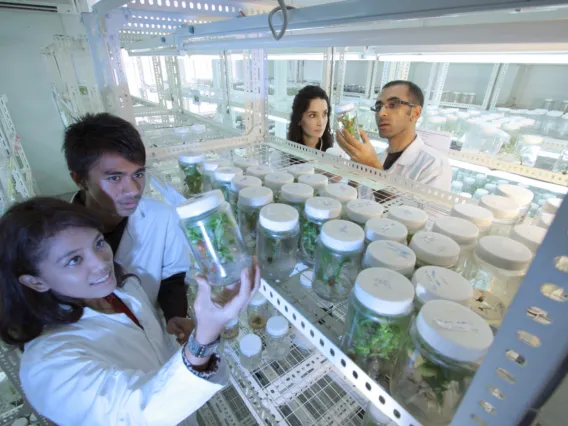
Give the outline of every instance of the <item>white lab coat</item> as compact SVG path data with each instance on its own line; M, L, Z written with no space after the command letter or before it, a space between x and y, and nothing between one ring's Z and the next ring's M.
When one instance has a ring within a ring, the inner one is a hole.
M140 328L124 314L105 314L86 307L81 319L77 323L49 328L41 336L26 344L21 362L20 375L22 386L28 400L37 411L60 426L131 425L171 426L181 422L198 409L220 389L227 380L227 367L223 362L219 371L211 380L204 380L190 373L183 363L180 348L172 336L165 333L164 326L136 278L128 278L123 287L114 291L131 310L145 330Z
M426 145L421 138L417 135L415 140L410 144L396 162L385 172L399 175L437 188L449 192L451 188L452 173L450 164L446 155L440 151ZM379 155L380 163L384 163L388 154L388 149Z

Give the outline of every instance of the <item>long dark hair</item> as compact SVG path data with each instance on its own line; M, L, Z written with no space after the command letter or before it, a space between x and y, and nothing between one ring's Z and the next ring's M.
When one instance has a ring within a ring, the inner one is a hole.
M37 265L46 255L50 238L69 228L93 228L102 232L102 227L99 221L83 206L48 197L36 197L12 206L0 219L0 275L0 337L6 343L21 346L39 336L43 332L44 326L75 323L82 317L84 304L80 300L58 294L50 290L46 292L38 292L20 283L19 277L26 274L38 275ZM123 274L122 268L115 264L115 272L118 284L126 278Z
M303 131L299 123L301 122L304 112L306 112L312 99L323 99L327 102L328 114L331 114L331 109L329 97L323 89L317 86L309 85L299 91L295 98L294 98L290 122L287 136L288 140L302 144L304 144L303 139ZM333 146L333 140L330 128L330 122L328 120L322 139L322 146L321 150L324 151Z

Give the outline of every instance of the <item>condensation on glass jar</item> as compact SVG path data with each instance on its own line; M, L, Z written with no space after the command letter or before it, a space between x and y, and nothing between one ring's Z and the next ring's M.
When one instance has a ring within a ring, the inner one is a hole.
M485 208L471 204L467 204L455 204L452 208L450 216L465 219L476 225L479 230L479 237L487 235L491 228L493 221L493 213L489 210Z
M400 243L407 244L408 231L404 225L394 220L386 218L375 218L369 220L365 225L365 241L367 245L374 241L385 240L395 241Z
M393 421L385 414L381 411L370 401L367 405L361 426L396 426L396 423Z
M384 268L396 271L408 278L411 278L415 270L416 256L414 252L407 246L396 241L380 240L371 243L366 249L362 264L363 269L378 267Z
M251 260L230 207L228 203L222 201L222 195L219 190L215 190L195 197L178 206L176 210L180 218L180 225L189 243L194 257L201 271L206 277L210 284L214 286L226 286L235 284L240 281L241 270L251 266Z
M264 206L273 203L273 193L271 189L264 187L251 187L242 189L239 193L238 206L238 221L241 234L250 253L255 253L258 221L260 211Z
M236 318L227 323L223 329L221 333L221 338L226 341L230 341L235 339L238 337L239 333L239 320L240 319Z
M294 176L288 173L282 172L275 172L269 174L265 176L263 185L273 190L274 198L275 202L279 202L280 191L283 185L294 183Z
M497 185L495 195L501 196L512 199L514 201L520 206L520 215L518 221L522 221L526 216L532 202L534 198L534 193L528 189L520 186L508 184Z
M322 190L328 185L328 177L322 174L305 174L298 177L298 183L307 184L313 188L316 195L320 195Z
M357 114L356 109L354 104L351 103L343 105L339 105L335 107L335 113L336 119L338 123L338 129L343 132L346 131L353 136L356 140L361 141L361 137L359 131L359 126Z
M255 166L259 164L258 160L251 158L245 158L235 155L233 158L233 165L243 170L245 170L249 167Z
M231 180L236 176L244 175L242 169L235 167L218 167L215 171L214 175L215 177L214 188L218 189L222 192L224 197L226 201L230 201L230 196Z
M438 266L452 269L455 268L458 262L460 253L460 248L458 244L450 238L435 232L430 232L422 231L415 234L410 242L409 246L414 252L416 256L416 268L427 266Z
M352 200L356 200L358 198L358 194L357 189L353 187L343 183L335 183L327 185L321 192L321 195L325 197L333 198L337 200L343 204L345 204Z
M344 352L375 380L385 376L390 376L397 356L407 343L408 330L413 310L414 288L409 279L394 271L383 268L370 268L359 273L349 299L346 326L341 345Z
M530 167L534 167L538 157L542 144L544 140L541 136L533 135L522 135L520 139L517 144L517 151L520 156L522 165Z
M450 238L458 244L460 248L460 255L454 271L460 272L465 266L470 258L479 238L479 229L476 225L465 219L450 216L448 217L441 217L436 220L432 229L432 231L446 236Z
M316 250L312 287L317 296L325 300L333 302L345 300L348 296L353 286L359 270L364 247L364 232L360 226L348 221L340 220L332 220L327 222L322 226Z
M256 166L252 166L247 168L246 171L246 175L249 176L253 176L258 178L264 181L265 176L274 172L274 170L272 167L265 165L260 165Z
M382 216L384 209L381 204L371 200L350 200L345 206L345 211L344 218L354 222L364 227L369 220L375 218L379 218Z
M268 318L268 300L260 293L258 291L248 304L247 310L248 326L254 330L259 330L265 328Z
M422 424L435 425L445 425L450 423L476 371L480 361L487 352L493 341L493 334L490 328L481 317L467 308L454 302L443 300L435 300L425 304L414 321L410 331L411 349L406 349L399 354L390 383L391 395L411 414Z
M225 167L230 166L230 161L223 159L218 159L214 160L208 160L204 161L199 165L199 169L203 176L203 192L207 192L214 189L215 173L216 169L220 167Z
M261 338L254 334L249 334L242 337L239 342L240 354L240 362L242 366L246 369L250 371L254 370L260 367L262 359L262 343Z
M340 202L334 199L326 197L315 197L308 200L305 205L303 220L301 228L300 245L300 255L303 261L308 265L313 266L315 259L315 254L317 245L317 241L324 223L330 220L339 218L342 210L342 206Z
M540 246L547 232L547 230L543 228L532 225L524 224L519 224L514 227L511 231L510 238L523 244L530 250L534 255Z
M270 204L261 209L259 217L259 223L257 239L257 257L264 278L278 282L286 280L294 270L297 260L297 252L300 232L299 219L299 215L296 209L288 205L282 204Z
M407 242L410 242L413 236L418 232L425 228L428 218L427 213L415 207L403 205L401 206L390 206L387 217L393 220L395 220L403 224L408 229Z
M235 177L231 180L231 184L229 192L229 203L231 206L235 215L237 215L237 208L238 204L239 192L243 189L251 187L262 187L262 181L258 178L252 176L240 175Z
M496 195L489 195L482 197L479 203L480 206L490 211L493 215L493 221L489 235L497 235L508 236L512 227L518 223L520 212L519 205L513 200L509 198Z
M286 318L282 316L273 316L268 321L266 325L266 351L267 355L271 360L278 361L284 360L289 354L291 346L291 339L289 333L289 324Z
M204 158L203 154L195 152L188 152L178 157L178 163L180 168L184 174L185 190L184 192L186 196L190 196L201 193L203 190L203 177L201 172L199 169L199 164L203 162Z
M456 272L445 268L434 266L427 266L417 269L412 278L412 282L415 288L416 296L414 302L416 312L425 304L433 300L447 300L452 301L464 306L468 307L473 295L473 287L469 281Z
M301 215L304 209L305 204L307 200L314 197L314 189L310 186L306 184L298 183L292 183L281 186L279 201L281 203L287 204L293 207L297 210L299 215Z
M293 175L297 183L299 177L303 175L310 174L314 174L315 170L313 166L309 164L305 163L300 163L302 164L297 164L290 166L285 171Z

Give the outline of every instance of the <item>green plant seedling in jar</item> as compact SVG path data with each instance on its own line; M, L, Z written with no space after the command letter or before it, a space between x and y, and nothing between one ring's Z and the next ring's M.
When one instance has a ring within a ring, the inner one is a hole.
M352 221L364 227L369 220L375 218L379 218L382 216L384 209L381 204L371 200L361 199L348 201L345 207L345 219Z
M312 187L308 185L300 183L294 183L288 184L282 186L280 193L279 202L285 204L289 205L295 208L300 216L302 215L306 201L314 196L314 191Z
M341 203L334 199L323 197L315 197L306 201L301 229L300 246L300 254L304 262L311 266L314 264L318 237L319 237L323 224L330 220L340 218L342 207Z
M321 192L328 184L328 177L322 174L306 174L298 177L298 183L302 183L311 186L314 190L315 195L320 196Z
M358 119L356 110L355 105L350 103L345 105L337 106L335 109L335 113L338 124L338 128L343 132L347 132L360 142L362 142L360 134L359 127Z
M274 202L279 202L280 192L283 185L294 183L294 176L288 173L284 172L275 172L269 174L264 177L264 186L270 188L273 192L274 198Z
M415 207L404 205L399 206L391 206L387 215L387 218L397 221L405 226L408 229L407 242L409 244L414 234L424 229L428 220L428 214L421 210Z
M240 231L251 254L255 253L256 249L256 244L258 221L260 211L264 206L273 203L273 193L271 189L264 187L250 187L242 189L239 193L238 208L238 220Z
M296 181L297 182L300 176L308 174L314 174L315 170L313 166L309 164L305 163L299 163L301 164L296 164L288 167L285 171L293 175Z
M364 247L364 232L360 226L351 222L342 220L332 220L327 222L322 226L316 249L315 262L312 287L314 291L320 298L332 302L337 302L347 299L352 288L359 271Z
M242 189L252 187L262 187L262 181L258 178L251 176L247 176L239 175L234 177L231 181L229 192L229 197L228 201L231 206L233 210L234 215L237 216L237 207L238 203L239 193Z
M217 159L213 160L207 160L202 162L199 166L199 170L203 176L203 192L207 192L213 190L214 183L215 177L214 177L216 169L220 167L226 167L230 166L230 161L223 159Z
M234 177L243 175L242 169L235 167L218 167L215 171L215 177L214 188L221 191L226 201L230 201L230 194L231 182Z
M198 165L204 161L204 154L193 152L189 152L178 157L178 163L184 174L185 187L186 187L185 195L189 196L201 193L203 185L203 177L201 172L199 169Z

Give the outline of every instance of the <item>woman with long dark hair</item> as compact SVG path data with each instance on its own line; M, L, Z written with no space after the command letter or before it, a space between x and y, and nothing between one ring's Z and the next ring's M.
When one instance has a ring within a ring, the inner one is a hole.
M289 127L287 136L288 140L319 150L324 151L333 146L333 138L330 130L329 115L331 111L329 98L325 91L319 87L309 85L300 90L294 99Z
M60 426L175 424L182 422L222 388L226 366L214 351L221 331L226 323L237 316L260 284L260 272L256 266L242 271L240 288L232 300L221 308L212 302L210 286L204 278L197 276L198 292L194 307L197 324L187 343L181 347L165 329L165 325L154 309L140 283L141 277L125 274L113 260L112 250L103 238L101 226L85 207L50 198L35 198L13 206L0 220L0 336L5 343L24 347L20 369L20 379L27 398L35 410Z

